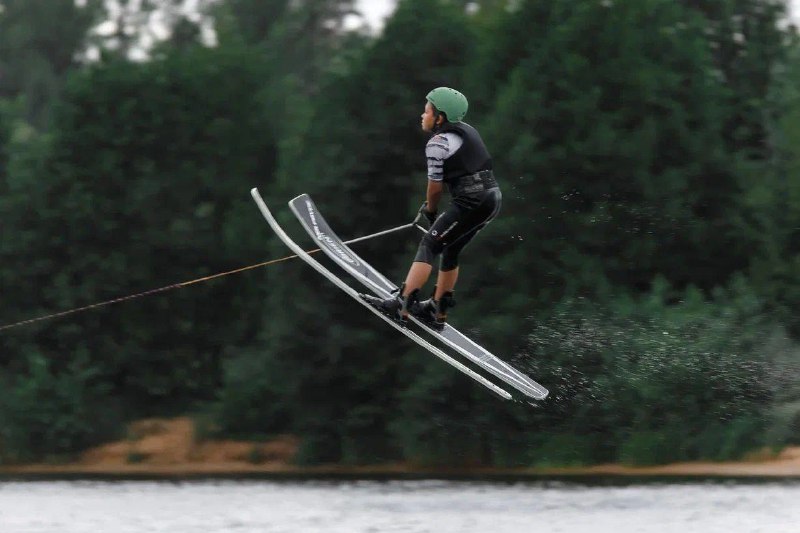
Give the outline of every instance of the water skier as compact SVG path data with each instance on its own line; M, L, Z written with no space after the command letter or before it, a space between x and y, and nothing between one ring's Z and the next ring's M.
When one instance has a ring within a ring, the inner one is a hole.
M421 124L423 131L433 133L425 148L427 160L428 176L426 199L419 211L430 223L430 229L423 237L406 278L395 297L384 299L368 295L360 295L369 303L393 318L405 323L409 313L437 329L443 329L448 310L455 305L454 290L459 274L459 254L472 238L496 216L501 206L501 193L492 170L492 159L478 131L463 121L468 109L468 101L463 94L452 88L440 87L428 92ZM419 292L431 275L434 260L441 255L436 286L430 299L419 301ZM441 215L437 216L445 183L451 195L451 203Z

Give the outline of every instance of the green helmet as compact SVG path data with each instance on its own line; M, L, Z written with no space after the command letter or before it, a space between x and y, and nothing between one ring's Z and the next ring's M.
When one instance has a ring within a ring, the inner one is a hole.
M461 93L454 89L446 87L439 87L429 92L426 98L437 110L446 114L448 121L453 122L460 122L466 115L468 108L468 102L466 97Z

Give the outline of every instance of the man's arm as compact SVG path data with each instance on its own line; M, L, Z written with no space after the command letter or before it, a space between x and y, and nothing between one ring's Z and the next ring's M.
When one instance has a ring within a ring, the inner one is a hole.
M443 181L438 181L428 180L426 197L427 201L427 210L432 213L437 213L439 203L443 192Z

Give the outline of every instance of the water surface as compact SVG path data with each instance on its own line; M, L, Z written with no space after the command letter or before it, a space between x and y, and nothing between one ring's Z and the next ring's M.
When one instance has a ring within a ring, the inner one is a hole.
M0 481L0 533L101 533L156 532L183 533L214 532L261 533L374 533L393 532L446 533L481 532L500 533L549 532L580 533L664 532L743 533L800 533L800 483L784 481L655 483L618 485L549 481L511 483L432 481L376 481L326 482L278 481L110 482L88 481L26 482Z

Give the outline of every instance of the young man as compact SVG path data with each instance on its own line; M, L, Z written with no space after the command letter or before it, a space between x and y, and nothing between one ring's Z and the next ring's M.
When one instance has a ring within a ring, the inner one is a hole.
M453 293L459 272L459 254L468 242L495 217L501 207L501 193L492 171L492 160L478 132L462 120L467 113L468 101L464 95L452 88L440 87L428 93L421 125L423 130L433 134L426 147L428 174L427 197L420 210L430 223L430 229L423 238L407 276L396 297L385 299L362 295L367 302L398 321L406 323L409 312L438 330L444 327L448 309L455 304ZM434 293L430 299L419 301L419 291L431 274L434 259L441 254L441 264ZM445 183L452 197L449 207L437 217Z

